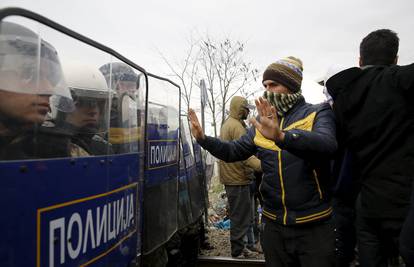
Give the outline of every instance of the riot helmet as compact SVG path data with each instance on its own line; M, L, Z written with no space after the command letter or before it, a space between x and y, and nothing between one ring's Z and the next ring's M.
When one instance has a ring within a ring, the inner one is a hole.
M112 101L110 118L111 128L130 128L137 127L138 120L139 98L139 76L132 67L122 62L115 62L113 63L108 63L100 67L100 70L104 76L108 85L114 92Z
M50 44L41 38L35 33L27 28L13 22L2 21L0 24L0 90L17 93L41 95L58 96L66 98L65 106L57 107L64 112L72 109L70 93L66 85L61 66L56 49Z
M106 133L108 130L109 112L109 108L112 95L111 91L108 87L104 78L99 69L80 63L74 63L72 62L63 66L66 79L73 99L74 107L73 111L65 113L57 110L54 117L55 122L58 127L64 127L68 130L74 133L84 133L91 134Z
M121 62L116 62L112 63L108 63L100 67L100 70L104 76L106 80L109 87L118 92L121 91L131 91L136 90L139 86L139 79L138 75L134 72L133 68L125 63Z
M69 91L66 85L57 51L51 44L40 38L38 34L25 27L15 23L4 21L0 21L0 118L3 129L20 129L22 124L27 125L39 124L43 123L52 106L65 112L73 109L73 102ZM61 102L62 106L57 106L58 103L53 99L57 96L66 100Z

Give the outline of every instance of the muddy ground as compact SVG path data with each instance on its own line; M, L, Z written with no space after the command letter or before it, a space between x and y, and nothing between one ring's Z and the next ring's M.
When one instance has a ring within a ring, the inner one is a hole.
M209 191L210 208L209 209L209 224L207 228L208 234L208 240L214 248L210 250L202 250L200 255L213 256L224 256L231 257L230 242L230 231L228 230L219 229L213 226L214 222L217 222L224 219L226 216L226 207L227 199L223 199L221 196L223 195L224 189L223 185L220 184L217 176L212 178L211 185ZM265 259L262 253L255 258L260 259Z

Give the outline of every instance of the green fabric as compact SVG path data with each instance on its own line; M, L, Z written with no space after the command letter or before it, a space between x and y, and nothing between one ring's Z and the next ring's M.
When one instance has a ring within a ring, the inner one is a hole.
M248 114L248 110L247 105L248 107L248 103L246 99L240 96L235 96L231 99L230 106L230 110L229 117L231 117L237 120L244 120L246 119Z
M284 117L286 113L290 110L299 99L303 98L301 91L291 94L276 93L274 92L265 91L263 95L263 96L271 105L275 107L277 112L279 116Z
M251 157L244 161L228 163L219 160L219 167L220 183L227 185L249 185L254 177L252 168L256 169L260 169L260 162L256 157ZM245 98L238 96L234 96L230 103L230 114L223 124L220 131L220 140L227 141L237 140L247 132L245 123L242 118L245 117L247 104L247 100Z

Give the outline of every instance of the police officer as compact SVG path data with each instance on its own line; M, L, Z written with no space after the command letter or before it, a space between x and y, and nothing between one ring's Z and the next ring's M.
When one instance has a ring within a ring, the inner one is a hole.
M139 106L140 105L139 94L141 93L139 90L139 75L135 73L132 67L122 62L116 62L114 63L108 63L100 67L99 69L104 76L108 85L113 91L113 95L111 104L110 123L110 132L109 136L115 153L120 153L137 152L138 150L139 127L141 124L141 110L144 108Z
M63 157L68 155L67 144L64 137L57 133L50 133L41 126L45 120L51 107L56 107L64 112L72 109L73 105L69 91L65 84L58 55L54 47L29 29L18 24L2 21L0 25L0 159L6 160L34 158ZM60 102L66 104L58 107L58 103L54 101L57 96L66 101ZM50 146L51 142L62 143L58 146Z
M108 123L109 111L109 104L111 96L111 92L108 88L105 79L99 70L90 66L72 63L65 65L65 76L73 99L74 107L73 111L69 112L62 112L58 110L52 114L56 127L63 130L71 136L70 152L72 156L105 155L111 152L111 146L105 139L109 129Z

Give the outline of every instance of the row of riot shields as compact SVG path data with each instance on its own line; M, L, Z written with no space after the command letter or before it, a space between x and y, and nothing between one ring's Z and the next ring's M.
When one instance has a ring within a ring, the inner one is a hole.
M191 137L188 121L184 116L181 120L179 114L180 100L179 87L169 81L150 74L148 82L150 88L148 93L147 142L144 200L144 211L143 230L144 235L143 254L148 255L163 245L179 230L199 220L205 209L206 201L206 196L202 163L197 164L195 158L201 159L201 154L195 157L194 142Z
M174 234L177 229L177 209L179 160L179 123L178 108L180 104L180 92L178 87L166 80L155 76L149 76L149 82L148 107L146 143L147 143L145 180L144 199L144 219L143 232L144 236L143 253L148 254L163 244Z
M84 266L94 264L101 266L126 266L135 261L141 250L142 179L144 170L145 125L147 84L147 75L143 69L112 50L36 14L20 9L5 9L0 11L0 207L4 214L0 219L0 266Z
M38 15L22 9L0 9L0 208L8 214L0 217L0 266L85 266L93 264L101 266L126 266L140 260L139 256L149 254L167 242L175 232L198 219L202 214L206 196L203 173L189 131L187 119L180 125L180 88L168 80L149 74L142 68L111 49Z
M205 179L205 174L203 166L201 160L201 150L199 146L196 142L192 137L190 132L189 123L185 115L181 117L183 122L181 135L183 146L183 152L186 169L186 179L188 190L190 203L192 214L193 222L198 219L202 215L206 208L206 203L208 203L208 198L206 202Z

